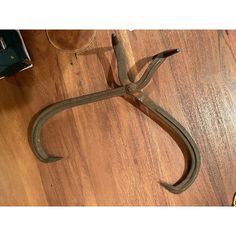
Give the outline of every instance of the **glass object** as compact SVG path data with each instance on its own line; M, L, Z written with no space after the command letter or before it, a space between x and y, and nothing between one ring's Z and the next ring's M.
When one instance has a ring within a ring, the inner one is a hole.
M49 40L52 45L56 48L60 50L62 50L66 52L75 52L80 53L84 51L90 46L94 39L96 32L95 30L47 30L46 32Z

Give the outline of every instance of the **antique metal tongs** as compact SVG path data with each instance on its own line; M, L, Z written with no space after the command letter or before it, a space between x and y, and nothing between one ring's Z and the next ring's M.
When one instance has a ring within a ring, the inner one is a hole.
M168 57L178 52L178 49L174 49L165 51L153 56L152 60L143 74L137 82L133 82L133 78L129 78L127 71L125 54L121 45L116 35L112 33L112 43L117 60L118 72L119 80L121 84L107 90L86 95L68 99L53 104L45 108L40 112L38 114L31 127L29 135L29 141L34 153L40 161L48 163L56 161L61 159L61 157L51 156L46 153L41 143L41 133L43 125L46 121L57 113L66 109L91 103L119 96L123 97L128 101L132 103L131 101L135 102L135 106L139 108L140 110L156 119L166 126L174 136L178 138L185 147L188 152L189 156L188 160L189 166L185 174L178 182L173 185L167 183L161 182L161 185L171 192L177 194L182 192L188 188L194 181L199 171L200 163L200 158L197 146L185 128L147 96L142 90L150 81L154 73L165 60Z

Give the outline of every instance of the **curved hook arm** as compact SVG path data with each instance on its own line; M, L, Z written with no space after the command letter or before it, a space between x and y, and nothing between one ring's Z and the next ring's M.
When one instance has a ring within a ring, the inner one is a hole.
M152 112L155 116L155 118L157 118L170 128L172 132L173 132L182 140L186 147L188 151L190 158L190 165L189 170L187 174L183 180L179 181L175 184L173 185L163 182L159 183L169 191L173 193L178 194L184 191L189 187L190 187L196 178L198 174L200 166L200 157L198 149L196 144L190 135L182 125L177 121L169 114L160 107L153 102L149 97L142 92L141 91L137 94L130 94L143 105L144 106L139 108L142 110L144 108L148 109L147 113L148 112Z
M60 112L73 107L91 103L113 97L120 96L124 95L126 92L125 87L118 87L120 88L116 88L103 91L91 94L73 98L64 100L53 104L49 106L44 109L39 113L34 121L29 134L29 142L31 146L34 153L39 160L46 163L53 162L62 159L62 157L59 157L48 155L44 149L41 143L41 133L43 126L49 118L50 118L59 112Z

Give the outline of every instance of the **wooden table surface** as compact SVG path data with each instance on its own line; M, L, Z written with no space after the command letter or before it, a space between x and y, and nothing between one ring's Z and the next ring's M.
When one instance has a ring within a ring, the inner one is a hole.
M128 205L132 206L147 205L155 206L166 205L231 205L233 195L236 190L236 39L236 31L117 31L128 56L129 73L139 76L148 57L166 49L180 48L181 52L168 59L155 74L152 81L145 90L153 100L179 121L190 133L199 146L202 163L199 175L194 184L184 193L177 195L168 192L158 184L162 180L173 183L179 179L184 170L185 164L184 157L178 146L169 135L156 123L122 98L115 98L76 108L60 113L47 122L43 130L43 142L49 153L65 157L61 161L49 164L41 163L36 159L29 146L27 136L28 125L34 114L47 105L68 98L108 89L107 79L117 78L116 60L111 45L111 31L97 31L95 39L90 48L82 55L64 53L54 48L49 42L44 30L38 31L21 31L33 62L33 67L5 80L0 80L0 205Z

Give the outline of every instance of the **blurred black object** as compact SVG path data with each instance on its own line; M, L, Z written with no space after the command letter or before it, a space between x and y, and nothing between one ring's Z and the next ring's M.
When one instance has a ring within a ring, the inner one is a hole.
M28 53L23 40L19 31L15 30L0 30L0 79L10 76L14 74L19 71L21 71L30 67L32 67L32 64Z

